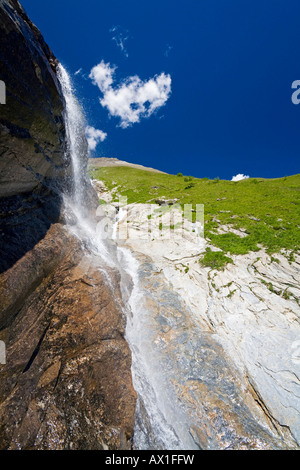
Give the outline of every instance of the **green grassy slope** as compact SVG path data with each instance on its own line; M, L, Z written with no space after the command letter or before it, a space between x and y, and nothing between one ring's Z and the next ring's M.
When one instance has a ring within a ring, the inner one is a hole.
M300 250L300 174L277 179L252 178L238 182L234 182L216 179L212 180L164 174L155 174L150 172L124 167L90 169L90 176L103 181L109 190L118 187L118 193L128 198L128 203L148 203L160 198L177 199L180 204L205 204L205 236L214 245L227 254L244 254L250 251L258 251L260 246L265 247L269 254L278 252L283 249L290 251L290 259L293 259L293 252ZM231 232L218 235L217 230L220 225L229 225L232 229L243 229L248 236L242 238Z

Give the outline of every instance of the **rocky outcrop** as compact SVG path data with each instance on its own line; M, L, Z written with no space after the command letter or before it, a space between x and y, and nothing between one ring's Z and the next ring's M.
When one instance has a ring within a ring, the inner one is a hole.
M187 445L207 449L300 448L299 426L300 422L300 369L299 350L300 325L299 257L296 253L292 262L282 253L273 258L263 251L233 257L234 262L227 265L223 271L203 267L199 261L209 242L198 236L196 224L186 221L182 231L182 215L173 205L165 213L149 204L130 204L122 208L118 224L125 267L128 247L138 262L129 261L129 268L134 270L135 288L132 299L135 315L133 320L129 319L127 337L133 351L134 386L139 394L136 437L141 445L161 445L167 432L152 433L153 423L147 415L155 400L163 400L157 403L174 429L175 447L178 430ZM109 201L110 191L101 192L98 186L99 196ZM149 378L148 390L154 389L154 394L142 390ZM143 342L139 341L138 331L143 331ZM148 377L143 377L141 371L148 371ZM147 362L142 367L140 358ZM167 229L172 223L173 230Z
M129 449L134 422L135 394L131 382L131 354L124 337L125 322L121 307L118 273L106 269L110 279L104 277L99 267L83 254L80 244L61 224L54 224L48 232L47 236L0 278L1 326L0 338L7 344L7 358L5 367L0 365L0 449Z
M101 265L100 256L97 265L83 249L83 245L64 222L74 223L75 217L70 213L64 213L62 205L62 190L67 194L72 187L72 171L65 134L64 109L65 103L56 74L57 61L43 39L41 34L28 18L17 0L0 0L0 79L6 83L7 96L5 105L0 106L0 340L6 347L6 364L0 364L0 449L127 449L131 446L136 398L131 379L131 354L124 337L125 322L122 310L117 272ZM95 195L90 185L85 186L87 206L92 207Z
M0 235L0 271L7 269L21 256L29 250L44 236L52 222L59 218L61 200L59 191L70 173L70 161L65 155L65 129L62 115L64 107L64 102L55 72L57 61L38 30L28 18L17 0L0 1L0 41L1 45L0 60L1 79L6 83L6 105L0 105Z
M7 95L6 105L1 106L1 161L0 176L1 180L0 197L26 193L37 188L56 186L59 179L65 179L67 163L64 159L64 126L62 116L64 104L55 72L57 61L38 30L28 18L17 0L6 0L0 4L1 46L0 64L1 70L1 79L5 82Z
M95 169L103 167L111 167L124 166L142 170L145 170L157 173L165 173L161 171L156 169L137 164L131 163L117 159L117 158L100 157L98 158L89 158L88 165L90 169Z
M147 414L153 403L149 402L152 389L158 397L156 414L162 413L160 420L166 419L175 436L168 443L168 448L179 448L183 444L186 449L228 449L235 450L266 449L280 449L293 447L294 443L290 436L278 436L277 431L257 406L257 397L253 390L244 387L243 381L236 372L233 364L213 331L206 331L201 327L182 297L174 290L161 271L152 262L151 258L140 254L135 254L139 264L138 275L141 293L140 307L133 320L129 320L127 335L132 346L134 357L137 346L134 342L138 327L143 333L143 343L139 344L139 356L144 358L144 370L150 371L150 380L139 397L135 441L147 448L162 448L165 437L154 431L156 423ZM151 350L151 361L147 360Z

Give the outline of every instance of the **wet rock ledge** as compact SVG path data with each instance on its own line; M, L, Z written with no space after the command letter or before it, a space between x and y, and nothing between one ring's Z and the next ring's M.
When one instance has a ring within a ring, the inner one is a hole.
M37 29L28 18L17 0L0 0L0 79L5 82L7 91L6 104L0 106L0 340L6 344L6 364L0 364L0 449L129 449L133 431L136 396L131 381L131 354L124 337L124 320L120 298L118 273L109 272L111 281L87 258L79 242L62 222L62 188L66 189L70 182L70 159L65 156L65 131L63 117L64 101L56 75L57 61Z

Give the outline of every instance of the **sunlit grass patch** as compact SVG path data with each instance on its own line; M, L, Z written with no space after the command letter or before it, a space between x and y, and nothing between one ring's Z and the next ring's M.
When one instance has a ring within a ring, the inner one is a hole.
M209 267L213 269L218 269L223 268L229 263L233 263L233 260L229 257L225 255L222 251L213 251L209 248L207 248L205 254L204 254L200 257L199 261L202 266Z
M193 211L185 215L194 221L196 204L204 204L205 216L205 226L204 235L209 241L223 252L225 257L229 255L241 255L264 247L269 254L279 252L283 249L294 253L300 249L300 175L274 179L251 178L237 182L227 181L216 178L212 180L179 175L160 174L128 167L108 167L91 170L90 174L93 178L102 180L109 190L117 188L114 194L114 199L118 201L118 194L127 197L128 203L154 203L159 199L175 200L183 209L185 204L192 204ZM223 226L230 227L235 230L242 230L245 236L241 237L232 232L224 233L218 233Z

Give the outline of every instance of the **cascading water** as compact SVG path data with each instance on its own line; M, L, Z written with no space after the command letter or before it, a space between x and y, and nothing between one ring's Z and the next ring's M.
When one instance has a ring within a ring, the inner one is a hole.
M74 205L79 207L84 201L84 190L86 174L87 150L87 145L85 135L85 120L80 106L76 99L70 78L67 72L63 66L59 63L57 72L65 100L65 119L67 152L71 158L73 176L72 180L73 184L72 191L72 198Z
M59 63L57 71L58 78L60 83L65 101L65 117L66 139L66 155L71 159L72 173L71 192L64 193L65 210L71 212L77 223L71 225L70 229L95 256L101 256L104 262L109 266L113 266L112 259L108 246L104 242L104 237L97 233L95 221L90 216L89 203L86 189L90 183L86 174L88 155L88 149L85 134L85 119L81 108L75 96L73 86L70 78L67 72L63 66Z
M128 312L126 338L132 351L133 361L132 369L134 384L139 396L137 405L135 435L135 444L138 449L182 449L190 447L188 440L184 443L178 435L174 428L173 423L180 429L179 412L174 409L174 402L171 408L168 402L172 401L166 393L166 385L161 383L160 376L154 373L146 356L151 354L151 342L143 342L143 334L148 335L143 328L147 328L147 319L143 319L143 308L139 298L143 295L139 288L138 275L138 263L128 249L118 246L117 233L118 222L122 217L122 208L115 219L113 210L112 217L105 217L110 225L110 237L104 236L103 229L97 231L97 227L89 218L85 209L87 202L85 197L87 148L84 129L85 125L83 113L75 97L70 77L62 65L58 66L58 76L66 103L65 120L67 143L66 153L71 157L73 177L71 194L64 194L66 210L71 210L76 219L69 228L81 240L84 247L94 259L95 264L97 264L97 258L101 259L100 263L118 269L124 282L122 284L124 307Z
M129 249L119 247L119 260L125 270L132 280L133 284L128 299L128 304L131 312L128 316L126 331L126 339L132 350L132 370L134 387L138 395L136 414L135 435L135 446L137 450L152 449L162 449L177 450L187 448L180 439L173 425L176 424L177 418L175 414L171 416L169 412L168 400L165 400L166 396L165 384L161 380L159 372L154 370L156 365L153 359L152 343L148 336L148 318L143 303L144 295L139 286L139 263L133 256ZM151 361L154 367L151 367Z
M145 306L145 293L140 282L140 264L128 248L118 244L117 249L119 268L121 275L121 285L124 304L128 306L126 332L125 336L132 352L132 368L133 384L138 396L137 402L134 441L137 450L153 449L164 449L175 450L194 449L198 448L190 434L189 427L182 405L170 385L170 378L168 369L161 359L161 351L157 352L155 345L155 322L153 322L153 311ZM113 234L114 240L118 240L118 225L127 216L126 209L120 208L114 227Z

